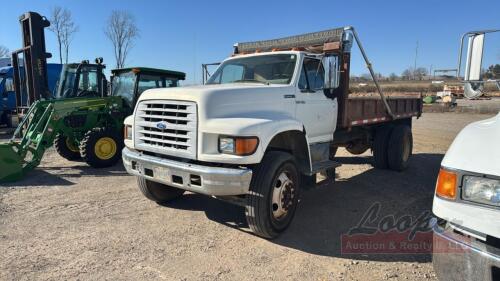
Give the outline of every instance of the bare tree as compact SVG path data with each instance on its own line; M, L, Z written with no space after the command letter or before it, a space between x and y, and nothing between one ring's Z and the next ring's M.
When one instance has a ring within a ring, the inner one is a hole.
M130 13L126 11L118 11L116 10L111 12L107 25L104 31L105 35L109 38L113 45L116 62L116 68L123 68L128 54L130 50L133 46L134 39L139 38L139 30L136 25L134 17Z
M8 57L9 55L9 49L4 46L0 45L0 58L4 57Z
M414 74L415 79L422 80L428 73L428 69L424 67L419 67L415 69Z
M59 49L59 58L61 65L63 62L63 52L65 56L65 63L68 63L69 48L74 34L78 31L78 27L75 24L72 19L71 13L68 9L55 6L51 11L51 16L50 20L51 24L49 28L56 36L57 38Z

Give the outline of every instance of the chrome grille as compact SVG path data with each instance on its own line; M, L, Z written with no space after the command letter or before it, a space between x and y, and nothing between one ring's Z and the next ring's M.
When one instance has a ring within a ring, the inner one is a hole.
M135 149L191 159L196 159L197 129L197 108L196 103L192 102L168 100L147 100L139 103L135 116Z

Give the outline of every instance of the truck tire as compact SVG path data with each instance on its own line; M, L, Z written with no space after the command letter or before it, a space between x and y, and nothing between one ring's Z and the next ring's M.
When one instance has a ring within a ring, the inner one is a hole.
M81 156L80 151L78 146L73 143L71 139L61 134L57 134L54 140L54 146L58 154L62 157L68 160L72 161L81 159Z
M354 155L359 155L364 153L365 152L369 149L369 147L368 145L361 142L352 142L354 143L350 143L346 148L346 150L350 153Z
M113 166L115 164L121 159L121 153L123 146L123 137L114 130L102 128L94 128L86 133L80 144L80 150L81 156L88 165L95 168L101 168Z
M141 177L137 177L137 183L140 190L145 197L159 204L168 202L173 200L183 195L185 191L180 189L159 183L151 181Z
M331 145L330 147L329 158L330 160L334 160L335 157L338 150L338 146L335 146Z
M388 169L388 158L387 149L388 151L389 138L393 127L385 126L379 128L375 131L375 135L372 148L373 152L373 167L380 169Z
M412 154L413 142L411 128L406 125L398 125L393 129L389 139L388 151L388 165L391 170L400 171L405 170L408 166L408 161Z
M6 112L5 117L5 123L7 128L13 128L12 116L11 114L7 114Z
M246 204L245 213L248 224L250 228L256 235L270 239L275 238L289 226L295 213L298 202L299 190L300 185L298 172L294 158L291 154L285 152L275 151L268 151L264 157L260 165L255 168L250 187L249 193L246 198Z

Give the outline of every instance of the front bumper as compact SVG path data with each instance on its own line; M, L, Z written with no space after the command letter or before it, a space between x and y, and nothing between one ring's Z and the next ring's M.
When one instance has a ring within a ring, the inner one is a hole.
M187 163L143 154L143 153L126 148L124 148L122 152L123 163L128 173L136 176L143 177L149 180L197 193L216 196L238 195L247 194L252 176L252 170L245 168L231 168L213 167Z
M439 280L477 280L492 281L497 280L500 268L500 249L488 245L484 243L454 232L452 229L444 228L436 224L433 228L433 266Z

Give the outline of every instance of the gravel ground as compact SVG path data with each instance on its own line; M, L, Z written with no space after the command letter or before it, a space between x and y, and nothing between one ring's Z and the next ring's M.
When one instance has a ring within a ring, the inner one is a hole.
M407 214L415 216L431 209L434 184L441 160L447 148L460 129L470 122L486 118L491 115L443 113L428 113L414 123L414 154L408 170L402 173L373 169L369 152L357 157L351 157L342 148L338 154L343 166L337 170L337 182L304 192L295 218L287 232L271 242L250 234L241 208L218 200L194 194L187 194L181 199L163 207L143 198L136 186L135 179L127 174L120 164L108 169L94 170L79 162L66 162L53 151L48 152L41 166L20 182L0 186L0 280L123 280L163 279L168 280L257 280L262 279L281 280L410 280L435 279L430 254L355 255L347 256L341 254L340 236L356 225L374 202L380 202L381 213L399 217Z

